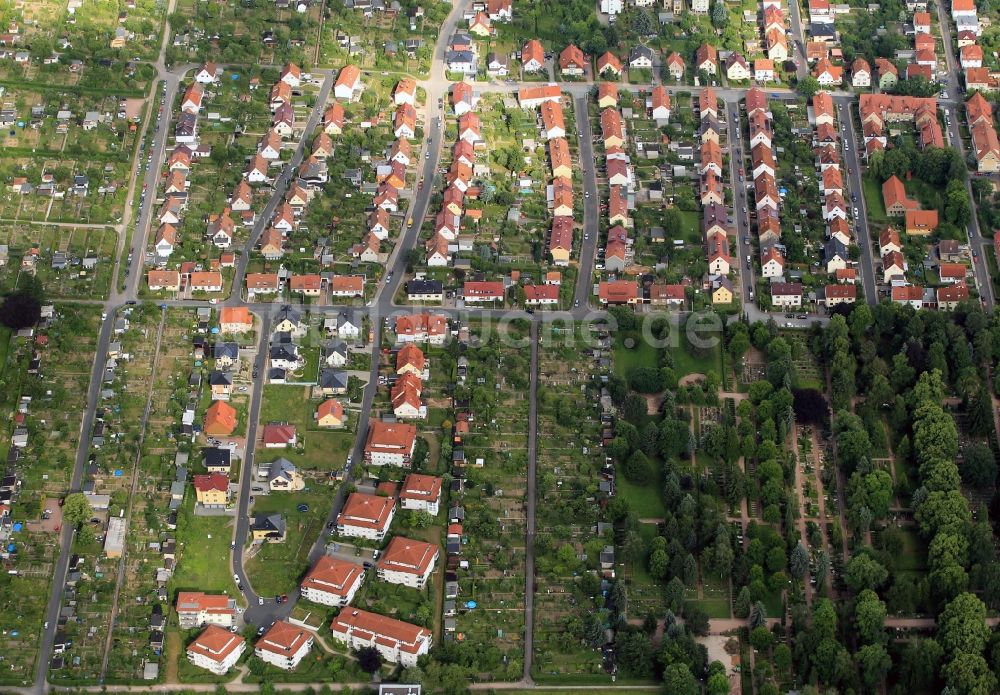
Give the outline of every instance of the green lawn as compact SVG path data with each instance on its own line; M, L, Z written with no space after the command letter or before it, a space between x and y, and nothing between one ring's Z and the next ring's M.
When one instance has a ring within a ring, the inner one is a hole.
M632 370L641 367L659 368L659 353L657 348L643 340L641 335L637 332L623 333L616 334L615 341L614 366L616 374L623 378L627 379ZM634 341L633 347L626 347L625 340Z
M229 561L232 536L232 518L228 516L197 516L193 515L194 497L193 491L189 491L184 504L179 512L177 525L178 557L177 569L172 580L172 589L177 590L188 590L212 592L226 592L233 596L239 596L232 578Z
M693 599L685 602L685 605L699 608L707 614L709 618L716 618L727 619L731 618L730 603L727 599Z
M9 348L10 340L13 333L12 329L8 328L4 326L0 326L0 378L2 378L5 370Z
M684 347L672 347L671 352L674 362L675 375L680 378L688 374L697 373L706 375L710 373L721 374L721 355L720 346L717 344L708 350L708 354L704 357L697 357ZM682 338L685 342L687 338Z
M282 385L266 385L260 413L260 425L272 422L287 422L296 426L299 443L297 447L284 450L263 451L262 462L269 462L283 456L304 470L335 470L342 467L355 438L353 427L358 414L347 411L348 427L342 430L320 430L314 424L314 411L319 404L319 400L309 400L309 387ZM346 404L346 399L341 396L341 402Z
M617 494L622 495L628 500L631 508L639 518L663 518L665 511L662 500L659 484L639 485L627 481L623 475L617 475L616 480Z
M898 571L924 572L927 567L926 560L926 545L921 542L914 531L906 529L901 529L900 531L904 541L903 545L903 549L896 563Z
M686 243L701 243L701 222L698 212L694 211L680 211L682 237Z
M264 596L286 593L293 590L308 567L308 553L320 533L332 503L332 490L315 485L310 492L278 493L257 497L252 510L253 515L279 513L285 518L287 532L285 541L280 543L267 543L246 563L247 571L255 591ZM301 503L309 506L306 512L300 512L297 508Z
M882 197L880 184L867 174L863 178L863 190L867 214L869 220L874 223L887 224L889 220L887 215Z

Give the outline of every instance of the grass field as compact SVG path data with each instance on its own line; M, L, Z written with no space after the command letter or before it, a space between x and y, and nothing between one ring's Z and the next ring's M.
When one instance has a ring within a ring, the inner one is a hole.
M347 454L354 441L353 425L358 413L348 412L348 428L341 430L322 430L316 427L313 417L314 410L320 403L308 399L308 387L285 385L266 385L260 416L261 426L270 422L287 422L296 426L300 446L286 450L279 450L264 455L263 462L273 461L282 456L301 468L311 470L335 470L343 466ZM347 403L343 397L340 402Z
M641 367L657 368L659 364L659 352L657 348L645 342L638 333L623 333L616 334L615 341L614 366L616 374L623 378L627 379L632 370ZM630 348L624 344L626 340L634 340L634 346Z
M253 515L280 513L286 521L286 540L281 543L267 543L247 562L247 571L254 589L263 596L286 593L294 589L308 565L308 553L321 531L332 502L332 492L321 486L314 486L310 492L280 493L257 497L253 507ZM302 512L297 509L300 504L307 504L307 511Z
M711 618L729 619L731 617L730 602L725 599L693 599L685 602L686 605L700 608Z
M4 326L0 326L0 378L3 377L6 366L11 336L13 335L13 330Z
M661 496L659 484L639 485L627 481L623 475L618 475L616 479L617 492L628 500L633 511L641 518L663 518L665 511Z
M867 175L863 177L863 190L867 214L869 220L876 223L885 224L889 221L885 209L880 186L874 179Z
M232 518L227 516L197 516L193 514L194 496L192 491L187 497L179 513L177 533L179 555L177 569L172 581L173 590L190 590L210 592L226 592L233 596L239 596L229 568L230 545L232 537Z
M701 243L701 224L698 212L694 211L680 211L682 237L686 243Z
M671 352L674 362L674 369L677 377L680 378L688 374L698 373L706 375L710 373L721 374L721 355L720 346L717 345L710 349L707 357L696 357L683 347L672 347Z
M901 529L901 534L904 540L903 549L897 562L897 568L899 571L922 572L926 570L926 545L922 543L914 532L906 529Z

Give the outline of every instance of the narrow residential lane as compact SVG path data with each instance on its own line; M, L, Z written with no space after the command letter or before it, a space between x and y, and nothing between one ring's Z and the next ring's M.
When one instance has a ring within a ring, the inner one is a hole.
M584 199L583 236L580 248L577 282L574 295L574 307L587 307L592 291L595 253L598 241L599 225L599 200L596 173L597 162L594 154L592 130L589 115L589 98L587 94L577 94L574 99L574 107L578 131L580 167L582 171Z
M837 118L844 128L842 142L844 163L847 174L847 180L851 193L857 196L855 201L852 197L852 204L860 213L854 217L856 228L855 241L860 248L862 259L860 265L862 284L866 300L871 306L879 302L876 278L876 256L872 246L878 241L872 238L867 216L866 203L863 190L862 167L859 155L859 143L854 126L853 116L854 100L848 97L835 97L834 101L837 106Z
M266 375L267 354L270 336L271 316L269 311L259 312L260 324L260 334L258 338L257 349L252 368L258 377L254 379L247 419L246 441L243 460L240 467L240 479L238 485L238 499L233 542L235 547L232 553L232 566L248 604L245 616L249 620L252 611L258 608L258 598L246 573L244 565L244 557L252 510L251 502L256 435Z
M959 111L955 106L961 102L960 84L958 78L960 67L957 63L951 37L951 22L946 10L945 3L936 3L936 7L945 56L946 68L945 72L948 98L939 98L939 104L945 115L948 138L951 144L959 150L964 161L968 161L968 153L962 139L959 124ZM984 239L981 232L976 211L975 199L969 178L966 184L972 210L971 220L967 226L967 232L972 260L975 281L984 307L988 310L992 310L995 304L992 280L986 258L986 248L992 245L992 239Z
M334 83L333 73L329 71L316 71L325 73L323 82L293 155L288 163L283 166L280 173L275 176L273 193L266 205L257 218L242 252L238 258L234 274L231 294L225 303L230 305L241 296L251 251L261 235L270 223L276 209L282 203L287 187L296 175L305 153L307 146L311 146L314 133L324 110Z

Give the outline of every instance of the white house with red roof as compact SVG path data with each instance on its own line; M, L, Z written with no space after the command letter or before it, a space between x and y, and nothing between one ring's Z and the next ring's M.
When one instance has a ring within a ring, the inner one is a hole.
M264 662L284 670L293 670L309 652L313 644L313 633L280 619L274 623L255 644L254 654Z
M343 508L336 521L338 535L363 538L380 541L384 538L394 517L396 508L394 498L371 495L364 493L355 492L350 494Z
M442 478L434 476L412 473L406 476L399 492L399 497L402 509L407 510L423 511L433 516L438 514L442 493Z
M432 632L428 629L374 613L355 608L348 608L343 610L336 616L331 624L331 637L355 650L367 647L375 647L385 662L400 664L405 667L415 667L419 657L428 653L433 643Z
M235 600L223 594L207 594L203 592L180 591L177 596L175 607L181 629L189 629L206 625L213 625L228 628L234 624L236 613Z
M218 626L210 625L187 647L187 659L195 666L207 670L216 675L224 675L236 664L244 652L246 647L244 638Z
M362 566L344 560L322 555L302 581L300 586L302 597L310 601L323 605L341 607L348 605L364 582L365 572Z
M376 564L378 579L391 583L422 589L432 573L440 552L438 546L422 541L395 536L390 542Z

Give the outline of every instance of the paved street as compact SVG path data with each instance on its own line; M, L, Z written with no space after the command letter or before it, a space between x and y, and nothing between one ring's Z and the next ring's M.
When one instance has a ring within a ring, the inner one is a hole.
M962 139L959 126L959 113L955 106L962 93L958 78L960 67L957 63L951 36L951 21L942 2L937 4L938 21L941 31L946 63L946 89L950 100L942 100L941 107L946 115L947 138L952 146L957 148L966 162L968 153ZM985 308L990 311L994 307L995 301L992 282L986 257L985 248L992 245L992 238L984 239L980 230L975 208L975 197L973 196L970 179L966 184L973 208L972 216L967 228L967 232L974 270L975 282Z
M589 117L588 102L588 94L574 95L574 107L578 129L580 167L583 175L584 204L583 235L579 257L578 277L574 297L574 307L586 307L592 294L592 280L599 229L599 195L596 176L597 165L593 145L593 133Z
M860 248L862 260L859 268L866 301L873 306L879 301L875 271L876 264L881 261L873 250L873 244L877 244L877 239L872 239L867 217L867 211L862 182L862 167L859 156L859 146L860 140L856 135L853 118L854 100L847 97L835 97L834 102L837 106L837 122L843 127L841 149L843 166L842 170L846 170L849 193L845 192L845 199L849 199L852 193L856 198L851 204L857 207L860 214L853 217L856 231L855 242Z
M248 414L248 424L244 457L241 463L236 522L233 537L234 551L232 565L248 605L244 618L250 622L250 610L258 608L258 596L254 592L243 567L243 551L246 546L250 522L249 516L252 512L249 500L252 494L255 463L254 458L259 416L266 379L266 371L268 348L270 336L271 316L269 312L260 312L260 334L258 338L257 350L252 367L254 374L259 375L254 380Z

